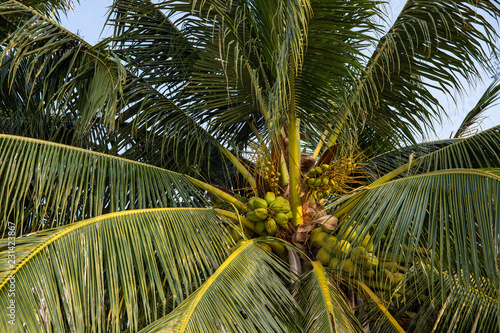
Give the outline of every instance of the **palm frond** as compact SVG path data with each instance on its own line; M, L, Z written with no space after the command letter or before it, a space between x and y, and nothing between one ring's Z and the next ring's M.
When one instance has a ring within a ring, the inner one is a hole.
M370 159L366 172L373 180L385 177L392 171L402 168L403 172L399 172L396 176L400 177L411 174L419 174L433 171L456 168L495 168L500 167L500 152L498 148L500 144L500 127L496 126L473 136L465 138L458 138L428 142L409 146L387 152Z
M378 155L370 159L366 168L368 176L374 180L406 164L410 163L409 168L411 164L419 158L434 152L448 146L461 140L462 139L447 139L445 140L441 140L426 142L415 145L411 145L396 149L391 150Z
M119 56L133 75L124 89L124 111L120 118L123 123L121 133L131 130L139 143L138 150L143 148L142 143L148 143L147 153L154 147L162 147L160 154L147 154L155 159L165 159L164 149L175 148L176 154L167 155L167 161L162 161L162 167L170 159L183 164L202 165L214 144L220 148L223 144L234 151L245 149L255 134L248 124L255 122L261 128L259 105L254 103L252 90L256 87L241 82L251 79L253 71L243 67L245 63L249 66L249 50L244 41L233 43L231 39L248 38L242 29L234 26L237 19L232 11L227 12L217 6L214 7L214 22L200 19L194 15L188 15L191 4L180 1L168 1L159 5L131 0L115 2L108 23L115 27L114 42ZM202 7L194 12L201 16L204 11ZM224 19L220 23L220 14Z
M393 294L385 294L385 301L391 308L399 322L403 323L407 332L426 332L432 329L436 332L496 332L499 326L498 313L498 287L493 285L488 279L483 278L479 282L483 287L483 291L479 291L472 285L466 286L458 282L456 277L445 272L440 272L438 268L434 267L430 261L421 257L407 272L406 279L405 294L395 298ZM378 332L391 332L390 323L386 320L379 320L373 328ZM365 311L376 314L371 304L366 304Z
M420 332L424 327L434 327L437 332L445 331L468 332L495 332L499 330L500 324L498 313L499 306L498 302L499 288L493 282L483 278L479 283L483 285L483 291L479 291L472 285L465 285L459 282L456 277L439 271L427 262L422 262L415 265L410 272L413 276L412 283L409 287L415 294L427 296L419 299L417 297L407 298L406 304L401 304L399 312L400 317L410 309L418 310L409 325L410 331Z
M50 17L55 20L59 22L60 20L61 14L67 14L68 11L74 10L75 6L75 1L78 5L81 0L72 1L74 0L25 0L21 2L27 6L36 10L45 16Z
M16 224L16 234L21 235L43 229L50 228L106 213L120 210L174 206L194 206L205 202L204 193L193 185L188 177L166 170L136 162L68 146L27 138L4 135L0 135L0 189L1 235L7 233L7 223Z
M208 332L301 332L298 320L301 316L298 305L283 283L281 277L290 277L287 269L280 260L269 253L258 245L258 240L249 240L240 244L211 277L193 294L177 307L174 311L145 328L141 332L155 332L159 331L178 332L190 332L202 330ZM224 303L224 307L216 306Z
M376 291L390 296L398 290L411 290L411 284L406 283L412 279L419 279L428 286L424 293L419 290L407 294L411 303L418 307L422 300L413 299L423 294L427 298L443 297L442 291L447 283L446 275L452 277L457 288L470 291L497 300L499 295L498 256L498 248L500 224L500 212L498 204L500 193L500 169L451 169L427 173L395 180L367 189L349 211L347 217L341 221L337 237L345 238L349 231L348 227L364 231L355 233L351 242L351 248L359 246L369 232L371 241L374 245L373 253L377 258L379 267L383 262L384 267L396 264L405 270L412 269L421 262L432 265L427 272L406 277L402 286L387 286L385 274L375 275L375 280L370 282ZM470 316L462 315L452 318L456 308L448 308L442 299L442 309L436 304L435 312L442 311L441 315L454 325L466 327L470 322ZM491 321L485 319L485 323L497 325L499 320L491 318L493 310L485 308L477 311L488 311ZM380 323L381 331L385 329L392 330L391 325L385 321ZM398 321L405 317L406 313L400 312L396 317ZM405 306L397 303L390 306L394 310ZM424 318L427 326L429 318ZM405 321L411 320L407 315ZM405 308L411 312L416 310Z
M437 89L451 95L454 90L463 91L461 78L471 82L479 77L479 67L489 70L490 51L495 50L495 37L498 31L488 22L489 17L497 18L500 13L500 8L496 2L459 1L455 2L444 1L410 0L406 4L394 24L381 39L372 56L359 86L351 95L356 107L353 111L371 131L379 134L375 137L365 136L364 140L374 143L373 139L395 138L399 141L417 143L415 137L426 133L427 128L422 125L440 118L441 106L430 89Z
M304 332L364 332L363 328L354 315L350 306L346 302L346 297L319 262L313 262L313 269L301 277L295 287L302 308L304 309L305 317Z
M107 23L114 31L112 39L113 49L119 58L125 62L127 69L160 92L169 97L175 96L181 86L188 81L197 57L197 52L192 43L171 20L172 10L165 4L154 4L149 1L127 0L113 1Z
M500 167L500 126L496 126L473 136L458 140L442 148L420 157L411 166L411 173L415 174L439 170L457 168L496 168Z
M205 126L194 119L192 113L180 107L142 79L131 77L128 84L124 88L124 104L119 116L120 121L119 128L114 134L114 148L121 157L139 161L152 165L191 175L213 181L212 175L217 172L222 173L222 181L219 185L229 188L240 188L248 186L244 178L239 177L238 172L231 163L231 155L240 156L239 152L235 149L226 148L228 137L221 138L222 134Z
M348 101L346 97L356 84L356 76L361 72L366 61L363 52L374 40L373 34L379 31L380 27L375 24L373 19L380 14L377 2L361 0L351 1L330 0L326 1L315 0L311 2L313 14L309 21L307 32L307 45L304 49L304 59L301 68L297 73L297 78L295 83L296 95L296 109L299 116L307 124L303 130L307 133L311 141L318 143L322 133L326 130L330 132L341 127L348 114L342 114ZM315 129L306 132L306 126Z
M375 246L374 253L382 261L394 262L407 266L412 264L413 258L418 260L419 256L434 263L437 270L453 276L459 283L482 291L483 287L479 281L485 278L491 281L492 285L498 286L497 261L498 231L500 227L498 200L500 193L499 169L450 169L399 179L375 187L366 191L349 213L350 217L342 223L339 233L345 233L348 226L359 227L365 233L358 233L352 242L352 246L360 244L367 231L371 230L371 238Z
M203 20L190 21L183 30L190 38L196 40L196 47L201 51L197 53L199 58L195 63L191 81L185 90L185 101L191 105L192 112L198 121L209 121L209 126L221 132L221 139L231 137L236 146L240 149L247 147L248 143L255 135L248 123L256 127L264 137L268 131L264 124L264 118L269 116L268 93L266 85L272 84L272 74L267 63L263 59L262 51L258 44L259 40L252 16L260 13L253 8L249 8L254 4L234 2L230 5L216 1L203 2L203 6L196 4L193 9L193 14L199 16Z
M35 109L26 113L35 115L43 113L48 118L55 118L57 125L62 117L73 123L76 142L89 134L93 126L103 125L110 129L114 128L118 102L120 97L122 85L125 81L125 70L113 54L106 49L104 43L93 47L58 24L18 1L8 0L0 4L0 15L4 22L16 22L14 29L10 29L7 35L2 38L0 61L8 70L8 76L4 83L11 87L17 77L18 70L24 70L22 77L25 81L25 94L29 97L34 96L39 102ZM13 116L20 116L12 109ZM31 105L28 98L27 105Z
M500 80L496 78L488 87L472 110L468 113L463 121L458 128L455 134L455 138L463 137L471 135L471 131L473 126L478 124L478 122L482 120L482 114L487 110L496 105L496 103L500 97Z
M0 254L0 302L4 308L9 306L11 281L15 281L16 318L14 327L16 331L28 330L32 332L47 331L63 332L67 331L90 332L99 331L120 332L126 329L133 332L160 318L181 303L215 272L229 254L230 247L234 243L220 223L219 217L210 209L166 208L112 213L58 228L49 230L24 238L15 246L15 264L9 265L8 239L1 240L2 250ZM8 332L12 326L5 320L0 320L1 331Z
M299 0L292 0L288 1L274 1L270 7L268 1L256 1L255 5L262 18L267 17L265 21L268 25L262 25L258 31L260 36L271 31L272 36L267 37L273 40L272 46L269 50L271 58L267 62L272 65L274 81L269 94L269 108L271 112L267 127L271 130L271 138L278 138L287 120L291 121L291 113L295 114L297 110L296 97L296 77L302 68L307 41L309 21L312 15L312 9L309 1Z

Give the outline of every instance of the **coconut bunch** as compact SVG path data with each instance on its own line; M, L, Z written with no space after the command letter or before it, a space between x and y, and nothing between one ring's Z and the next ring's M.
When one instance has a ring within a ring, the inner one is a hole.
M352 157L346 157L342 156L341 158L328 160L326 159L321 159L324 161L328 161L309 170L304 177L304 183L309 189L308 193L311 195L314 200L320 200L325 198L334 193L345 193L352 189L351 185L356 183L361 184L359 177L354 174L361 172L361 168L363 164L356 160L360 156Z
M329 164L323 164L314 168L309 171L304 179L304 181L309 187L312 195L314 199L319 199L326 198L330 194L331 190L337 186L337 183L334 178L335 174L334 171Z
M255 196L250 198L248 202L248 206L250 210L247 214L247 218L251 221L255 223L255 231L260 235L275 235L277 231L278 226L284 229L288 229L288 221L292 218L292 214L289 201L281 196L277 196L272 192L267 192L263 198Z
M363 280L369 287L380 291L395 290L404 278L405 267L393 262L385 262L379 259L373 252L373 244L369 232L359 227L355 228L349 226L334 237L329 230L322 227L318 227L311 232L311 244L318 249L316 259L322 263L325 267L340 269L352 277Z

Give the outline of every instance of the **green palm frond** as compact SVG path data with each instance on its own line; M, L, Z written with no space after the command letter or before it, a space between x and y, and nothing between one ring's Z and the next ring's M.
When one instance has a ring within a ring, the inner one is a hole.
M499 16L500 10L495 2L458 1L454 2L444 1L410 0L406 4L394 24L381 39L367 66L365 77L352 96L360 110L354 110L360 119L365 119L365 125L379 135L374 138L380 140L397 137L399 141L416 143L415 136L419 136L428 130L421 125L439 118L440 105L430 89L434 88L450 94L454 89L463 90L461 77L472 83L479 73L478 66L490 70L490 52L495 50L495 29L486 18ZM372 146L378 142L366 137Z
M445 140L440 140L421 143L417 145L411 145L396 149L391 150L378 155L370 159L366 168L367 170L367 174L374 180L406 164L410 163L409 167L418 158L434 152L438 150L461 140L462 139L447 139Z
M54 117L58 123L59 118L68 118L73 123L76 141L88 134L93 126L103 125L110 129L114 129L117 107L125 77L125 72L123 67L113 54L104 48L105 44L92 47L78 37L36 11L15 0L8 0L0 4L0 16L3 22L10 22L14 17L14 22L18 22L13 30L2 40L0 58L3 66L8 67L8 79L4 82L11 88L19 69L26 71L22 76L26 81L26 96L33 95L40 100L35 110L28 110L32 114L47 113L46 117ZM11 110L14 115L17 110ZM36 81L41 77L45 79Z
M498 256L498 231L500 227L498 200L500 193L500 169L449 169L402 178L369 188L357 197L356 204L349 209L348 217L341 220L338 236L344 239L349 226L365 232L357 232L351 242L351 248L360 245L369 230L374 247L374 254L384 266L396 264L406 271L414 269L420 262L432 265L426 272L407 274L404 281L406 286L387 285L385 274L376 275L369 285L385 295L385 300L390 306L398 322L405 322L405 328L412 319L406 313L418 311L424 307L423 302L441 297L438 303L432 303L433 311L419 317L421 327L432 327L438 312L449 325L470 325L470 317L478 313L487 313L489 317L484 319L485 325L498 325L498 320L491 316L498 309L498 304L489 303L488 307L479 308L483 296L497 301L499 295ZM444 298L449 294L443 291L449 283L447 276L453 278L455 297L469 297L472 301L476 296L478 304L468 316L453 317L459 307L458 300L451 299L455 304L448 308ZM376 331L392 331L392 325L386 319L375 326ZM377 319L379 315L373 306L371 311L364 309ZM422 285L416 289L411 285L416 278ZM397 290L404 295L403 302L401 296L395 297Z
M236 5L227 8L217 1L205 2L206 9L200 8L195 10L195 14L206 17L212 20L190 21L183 30L187 36L197 41L195 45L199 50L190 84L185 89L184 100L189 104L195 118L199 121L209 122L207 125L221 132L222 141L229 135L236 146L240 149L247 147L249 141L256 137L249 123L256 127L264 137L268 131L264 124L264 118L269 116L268 95L265 80L272 80L269 66L263 59L262 52L257 45L258 41L251 17L247 12L249 4Z
M11 281L15 280L16 319L14 328L17 332L26 329L31 332L47 331L62 332L68 331L89 332L100 331L119 332L125 330L135 331L160 318L181 303L215 272L229 254L230 247L234 243L220 223L220 219L211 209L165 208L112 213L58 228L49 230L24 238L15 246L15 264L9 263L8 239L3 239L0 255L0 302L3 308L9 306ZM7 332L12 327L4 316L0 322L1 331Z
M411 331L418 332L427 327L434 327L437 331L476 332L495 332L499 330L498 315L499 286L486 279L478 282L484 286L489 285L489 289L484 288L480 291L471 285L467 286L459 282L456 277L439 271L427 262L417 264L410 272L413 276L413 281L410 287L416 295L426 295L426 298L408 297L405 304L401 304L399 312L400 317L411 308L415 309L417 304L421 307L412 319L409 326ZM427 279L421 277L432 277Z
M61 14L65 14L69 11L74 10L75 6L75 3L79 4L81 0L72 1L74 0L25 0L21 2L27 6L37 10L44 15L48 17L52 17L59 22Z
M0 135L0 195L1 233L5 234L8 222L16 224L16 234L21 235L43 229L50 228L106 213L122 210L174 206L195 206L205 202L204 192L196 188L189 177L159 168L124 159L49 142L33 139L4 135Z
M500 167L500 126L496 126L473 136L458 140L442 148L422 156L411 165L411 173L415 174L420 173L453 168L496 168Z
M486 111L492 107L497 105L496 103L500 97L500 80L496 79L490 84L477 103L472 110L468 113L455 134L455 138L463 137L471 135L472 127L477 124L483 119L482 114Z
M218 171L225 171L225 175L232 174L219 184L229 188L240 188L248 186L244 179L240 179L232 166L237 165L242 167L238 170L245 175L247 180L251 178L243 164L232 157L240 155L237 151L226 148L229 137L221 138L222 134L197 122L193 113L178 106L173 101L139 78L131 78L130 82L124 87L124 107L120 114L120 127L115 133L115 149L122 157L138 161L188 174L193 174L193 170L197 170L194 176L201 177L212 181L211 175Z
M423 143L416 145L409 146L394 150L378 155L370 160L366 169L367 175L374 180L378 179L374 184L368 185L371 187L394 178L404 176L410 174L420 174L433 171L456 168L495 168L500 167L500 127L496 126L473 136L465 138L450 139Z
M390 312L389 307L384 304L385 302L377 296L377 294L381 295L380 291L376 293L367 286L367 285L360 281L355 281L360 292L365 295L365 299L368 300L364 309L363 310L365 316L369 319L370 312L373 313L374 321L374 326L370 328L377 332L393 332L404 333L405 331L397 320L393 316Z
M249 240L240 244L211 277L193 294L177 307L174 311L145 328L140 332L192 332L196 331L219 332L301 332L299 320L301 315L298 305L284 284L281 278L289 278L289 271L277 257L272 256L265 250L258 245L258 240Z
M107 23L114 29L112 41L114 51L126 64L129 71L160 91L164 91L167 96L175 95L180 85L188 80L193 69L193 65L197 58L197 52L192 43L185 35L172 21L172 13L169 9L167 4L154 4L149 1L127 0L113 1Z
M347 226L360 227L364 230L370 230L375 247L374 252L380 260L399 263L405 265L412 265L412 258L422 257L435 263L437 271L453 275L459 283L481 291L483 287L479 281L484 278L489 279L492 285L498 286L497 257L498 231L500 227L498 200L500 193L499 169L450 169L399 179L368 189L349 213L350 217L342 225L340 233L345 232ZM362 240L364 236L360 232L352 242L353 246Z
M345 296L338 286L334 283L332 279L319 262L313 262L313 269L301 277L297 283L295 292L299 295L299 299L301 306L304 310L305 316L304 332L363 332L363 328L354 315L350 306L346 303Z
M142 141L150 144L146 151L155 146L164 149L171 147L177 153L171 155L172 159L191 162L200 166L214 142L218 146L231 144L235 149L244 150L255 135L248 123L253 123L262 129L261 115L258 106L263 103L255 104L252 96L253 86L241 83L253 77L244 65L248 64L250 56L246 46L231 42L229 36L240 39L240 30L233 31L235 18L224 12L224 22L214 28L213 24L189 15L180 15L190 4L176 1L164 3L160 6L133 0L121 0L114 3L108 24L115 26L115 35L112 39L116 48L116 53L126 64L127 69L133 74L124 90L125 110L120 118L124 125L119 130L127 135L130 129L140 143L138 150L142 148ZM164 154L153 154L155 159L164 158ZM217 35L214 29L224 31Z
M327 0L329 1L315 0L311 2L313 14L309 21L307 41L307 45L304 51L304 60L300 70L297 74L296 86L296 111L309 127L313 127L316 131L307 131L313 142L318 142L323 131L327 129L330 131L341 128L347 114L341 114L348 107L346 97L356 84L356 77L363 69L362 64L366 61L362 51L374 42L373 34L381 29L373 21L380 13L376 2L363 0L349 1Z
M256 1L255 3L260 4L262 14L266 16L270 16L269 25L259 32L260 36L268 31L272 31L275 42L271 51L271 60L269 63L273 64L272 68L275 80L269 94L269 109L272 110L270 120L267 125L271 132L271 137L278 138L282 130L287 121L292 122L297 109L296 98L296 75L301 71L304 59L304 54L307 43L309 21L312 15L312 9L309 1L299 0L291 0L289 1L274 1L275 8L269 8L268 1ZM265 3L264 7L261 3Z

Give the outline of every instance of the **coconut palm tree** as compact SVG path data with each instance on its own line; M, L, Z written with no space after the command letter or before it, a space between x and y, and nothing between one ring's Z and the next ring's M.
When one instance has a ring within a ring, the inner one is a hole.
M433 94L436 89L446 93L464 92L463 79L473 81L489 64L497 33L490 22L500 16L500 5L494 1L408 1L393 24L387 28L384 2L361 0L310 0L166 1L114 0L107 21L114 34L94 46L60 26L58 16L73 5L67 1L7 0L0 3L0 231L0 275L1 331L251 332L480 331L499 331L500 126L466 137L483 110L498 100L498 82L494 82L460 127L455 138L418 144L421 134L432 132L432 124L446 114Z

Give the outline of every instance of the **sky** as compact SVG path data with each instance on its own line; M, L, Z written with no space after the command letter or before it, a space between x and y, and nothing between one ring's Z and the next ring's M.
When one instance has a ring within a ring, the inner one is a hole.
M101 31L103 36L109 35L111 33L109 29L102 30L109 10L106 8L113 2L110 0L80 0L80 4L75 4L74 12L69 12L67 16L62 18L62 25L69 30L80 35L84 39L91 44L97 43L100 39ZM444 139L450 137L451 132L455 132L465 116L474 106L492 80L489 76L485 74L482 79L471 84L464 82L467 92L466 96L454 96L456 101L437 91L435 95L448 112L448 119L444 119L441 125L436 123L436 135L432 134L428 136L428 140ZM490 109L485 115L487 118L480 124L480 129L484 130L496 125L500 124L500 105ZM395 19L406 1L400 0L389 1L390 5L387 10L390 18Z

